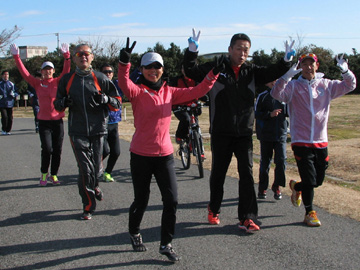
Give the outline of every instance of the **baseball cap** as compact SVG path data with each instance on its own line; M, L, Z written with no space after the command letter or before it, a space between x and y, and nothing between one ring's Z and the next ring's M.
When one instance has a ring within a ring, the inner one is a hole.
M43 69L48 66L54 69L54 66L52 62L47 61L43 63L41 67L41 69Z
M141 62L141 66L146 66L151 64L155 62L157 62L164 66L163 61L163 60L160 54L153 52L148 52L142 56Z
M312 59L316 62L318 62L318 56L317 58L316 54L312 53L305 53L307 54L302 54L299 58L299 62L301 62L305 59Z

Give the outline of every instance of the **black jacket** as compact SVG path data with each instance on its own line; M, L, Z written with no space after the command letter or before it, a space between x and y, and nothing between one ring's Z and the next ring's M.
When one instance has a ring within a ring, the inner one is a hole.
M270 94L270 89L260 93L256 101L255 108L256 126L256 130L257 138L263 141L282 142L286 141L288 124L286 117L288 116L287 111L287 105L273 98ZM282 109L281 113L275 117L271 117L271 112L276 109Z
M267 67L257 66L252 64L244 63L239 70L239 76L237 80L228 58L225 58L225 71L221 72L214 86L208 94L210 99L210 133L214 133L232 136L251 136L253 132L254 118L255 85L264 84L276 80L289 70L290 64L281 59L278 63ZM186 75L196 81L201 81L211 69L215 66L215 62L208 62L201 65L196 64L196 60L198 53L190 52L187 48L184 58L184 67Z
M55 109L59 111L64 110L63 97L69 97L74 103L69 107L68 126L68 131L69 135L86 136L102 135L107 133L108 109L108 105L114 109L120 109L120 102L119 95L115 86L104 74L96 71L93 72L96 77L102 93L109 97L109 103L96 106L95 107L92 98L94 94L98 93L92 74L81 76L76 73L68 93L67 92L66 87L73 73L73 72L64 75L61 79L58 87L56 100L54 101Z

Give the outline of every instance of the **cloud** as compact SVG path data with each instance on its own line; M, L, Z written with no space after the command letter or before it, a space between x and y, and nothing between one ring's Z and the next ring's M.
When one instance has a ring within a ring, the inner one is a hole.
M116 18L123 17L130 15L130 13L113 13L115 14L111 14L111 18L112 17Z
M29 11L25 11L19 14L17 17L26 17L31 16L44 14L44 12L37 10L27 10Z

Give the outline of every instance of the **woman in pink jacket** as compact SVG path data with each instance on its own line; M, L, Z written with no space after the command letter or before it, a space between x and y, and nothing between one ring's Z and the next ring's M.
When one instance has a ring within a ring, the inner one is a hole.
M172 105L186 102L203 96L211 89L217 78L222 66L222 62L213 70L206 77L200 84L192 88L177 88L168 86L162 79L164 69L163 58L158 54L150 51L142 56L140 70L142 74L138 85L129 80L130 60L131 53L136 43L135 41L130 49L128 37L126 48L121 49L118 72L118 78L119 86L132 105L134 117L134 125L136 129L130 146L131 156L130 164L134 191L134 201L130 207L129 220L129 230L132 246L135 251L146 251L140 232L140 224L149 201L151 177L154 175L162 196L163 206L161 229L160 253L168 257L170 261L180 260L171 245L175 230L176 212L178 202L176 177L174 167L173 146L170 139L170 125L172 109Z
M39 102L39 112L37 116L39 120L39 132L41 144L41 169L40 186L46 186L49 177L53 185L57 185L60 184L57 175L60 164L62 148L64 133L63 122L62 118L65 116L64 112L59 112L55 110L53 103L56 97L58 83L63 75L70 72L70 66L71 64L69 48L68 44L62 44L61 48L64 58L63 70L59 77L53 79L53 75L55 72L55 68L52 62L44 62L41 67L41 73L42 77L41 79L31 76L19 57L19 50L15 44L11 44L10 49L18 69L25 81L29 83L36 91ZM50 174L48 172L50 165L51 162Z

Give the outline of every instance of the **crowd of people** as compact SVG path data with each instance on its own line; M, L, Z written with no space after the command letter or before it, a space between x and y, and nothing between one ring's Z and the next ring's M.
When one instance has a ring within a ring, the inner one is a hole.
M282 199L280 187L286 187L286 144L290 122L291 147L297 163L300 179L289 181L292 205L299 207L303 201L305 212L304 224L313 227L321 226L321 222L313 208L314 189L322 185L328 163L328 142L327 129L330 101L355 89L356 79L343 56L336 57L336 64L342 74L343 80L332 80L324 78L324 74L317 72L320 65L318 57L310 52L302 55L293 63L296 56L293 43L285 42L285 56L274 65L258 66L247 62L251 47L251 38L243 33L233 34L228 47L228 53L203 64L198 64L200 32L193 30L193 34L188 40L189 46L185 52L183 64L183 76L176 86L170 86L163 77L166 66L161 55L155 52L148 52L143 55L134 77L130 73L131 54L136 44L127 38L126 47L120 50L117 79L113 81L114 69L110 64L104 64L98 72L91 67L95 56L88 44L78 44L70 55L68 44L62 44L61 49L64 56L63 70L59 77L53 78L55 70L53 63L47 61L42 64L39 78L29 74L20 58L17 46L12 44L10 49L20 73L33 89L32 95L38 98L38 108L35 115L35 125L40 137L41 147L40 185L45 187L49 178L55 186L60 184L57 174L60 164L64 131L63 124L64 110L68 108L68 133L79 171L78 188L83 207L81 219L90 220L96 208L96 201L103 200L104 195L99 185L101 179L107 182L114 182L112 172L120 153L118 123L121 119L122 95L127 97L133 109L135 130L130 146L130 166L134 196L129 212L128 230L130 241L134 251L143 252L147 250L141 232L141 223L149 201L151 180L153 175L160 190L163 205L159 252L173 262L178 261L179 257L172 245L175 232L178 192L173 155L174 149L169 134L172 108L177 105L186 104L207 94L209 101L209 110L212 160L210 181L210 195L207 211L208 222L212 225L220 225L220 215L227 170L234 154L237 161L238 178L238 228L248 233L259 231L257 199L266 199L271 159L274 154L274 181L271 187L276 200ZM14 84L9 81L9 71L3 71L0 83L0 105L3 135L10 134L12 123L12 108L17 93ZM256 196L253 172L253 127L256 118L256 135L260 142L261 154L258 192ZM176 134L178 140L183 140L189 123L185 117ZM269 88L263 93L257 92L256 85L265 85ZM75 71L70 71L71 58L76 66ZM108 157L106 167L103 160Z

